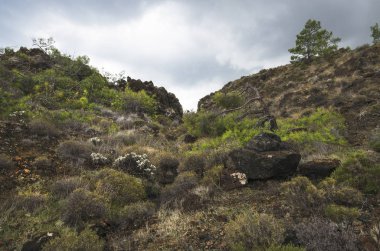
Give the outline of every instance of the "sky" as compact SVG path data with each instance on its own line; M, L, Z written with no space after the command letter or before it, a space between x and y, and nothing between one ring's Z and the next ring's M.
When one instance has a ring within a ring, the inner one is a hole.
M296 35L300 32L309 18L321 21L321 26L343 39L339 46L355 48L365 43L371 43L370 26L380 21L380 0L175 0L91 0L49 0L0 0L0 47L11 47L16 49L20 46L32 47L32 38L54 38L56 47L62 52L74 56L88 55L91 65L103 72L118 73L124 70L126 76L147 81L152 80L156 86L163 86L178 97L185 110L196 110L198 100L204 96L219 89L228 82L244 76L254 74L262 69L287 64L290 57L288 49L294 47Z

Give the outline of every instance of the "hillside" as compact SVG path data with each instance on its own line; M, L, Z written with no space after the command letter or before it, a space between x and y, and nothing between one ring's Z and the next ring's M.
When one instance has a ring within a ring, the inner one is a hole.
M200 99L198 112L184 112L176 96L149 81L104 76L91 66L86 56L76 57L65 55L54 48L48 51L34 48L7 49L0 56L0 243L0 250L44 251L49 250L227 250L312 251L359 250L374 251L380 249L380 144L379 117L380 45L362 47L354 50L342 49L330 59L317 59L309 64L292 64L262 71L229 83L220 90Z
M318 107L333 108L344 116L347 124L348 133L347 138L351 144L360 145L367 141L372 131L379 126L380 114L380 44L371 46L366 46L353 50L340 49L332 58L316 60L307 65L290 64L267 70L263 70L256 74L245 76L237 80L227 83L219 92L224 93L239 92L245 102L256 95L252 87L257 87L271 113L278 117L291 117L295 118L309 114ZM214 92L198 101L198 110L222 110L213 100ZM257 103L253 102L243 109L247 112L259 112L262 107Z

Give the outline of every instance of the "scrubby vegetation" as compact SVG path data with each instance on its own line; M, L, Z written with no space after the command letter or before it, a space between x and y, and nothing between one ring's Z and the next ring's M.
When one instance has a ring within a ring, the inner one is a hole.
M376 250L379 246L379 222L378 207L380 176L377 121L374 114L377 110L376 89L367 83L377 76L375 63L378 56L378 44L351 51L338 51L325 62L323 56L307 65L296 64L268 70L237 80L236 89L234 83L201 101L199 111L183 113L174 96L148 82L122 77L104 76L91 66L87 57L72 57L63 54L54 48L6 50L0 56L0 190L0 250L20 250L34 244L41 250L260 250L283 251L320 250ZM358 83L343 74L352 64L361 69L349 76L366 76L367 80ZM246 83L257 85L262 99L246 103L255 93L249 93ZM268 172L269 176L253 176L239 165L247 161L250 168L259 167L257 172ZM366 122L365 127L353 124L352 113L358 114L358 123ZM358 62L359 56L368 61L363 67ZM355 95L346 91L355 85ZM347 104L345 94L353 99ZM360 112L352 111L356 106L360 106ZM277 128L270 127L276 121Z

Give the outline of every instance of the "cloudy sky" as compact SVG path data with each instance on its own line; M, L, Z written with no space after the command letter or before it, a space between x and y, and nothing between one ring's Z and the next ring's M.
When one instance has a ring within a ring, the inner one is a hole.
M289 62L288 49L294 46L295 37L309 18L320 20L322 26L342 39L341 46L355 47L362 44L371 42L369 27L380 20L380 0L150 0L67 0L63 1L53 0L0 0L0 47L32 46L31 39L37 37L53 37L56 42L55 46L64 53L75 56L86 55L90 57L90 64L102 71L117 73L125 70L126 75L144 80L152 80L157 86L163 86L177 95L185 109L196 109L196 104L200 98L220 88L226 83L242 76L255 73L261 69L285 64Z

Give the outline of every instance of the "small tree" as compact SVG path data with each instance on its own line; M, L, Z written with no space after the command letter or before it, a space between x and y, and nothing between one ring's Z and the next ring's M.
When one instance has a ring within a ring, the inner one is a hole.
M373 43L376 44L376 43L380 43L380 29L378 23L374 24L376 25L370 27L372 33L371 35L373 39Z
M337 43L341 41L341 39L337 37L333 37L333 33L321 28L320 22L315 20L309 19L306 23L304 29L297 35L296 44L294 48L289 49L289 53L295 54L291 56L291 62L296 62L305 60L309 62L315 57L328 55L337 50Z
M55 49L54 46L55 40L51 37L47 38L32 38L33 46L35 46L46 52L48 54L49 54Z

